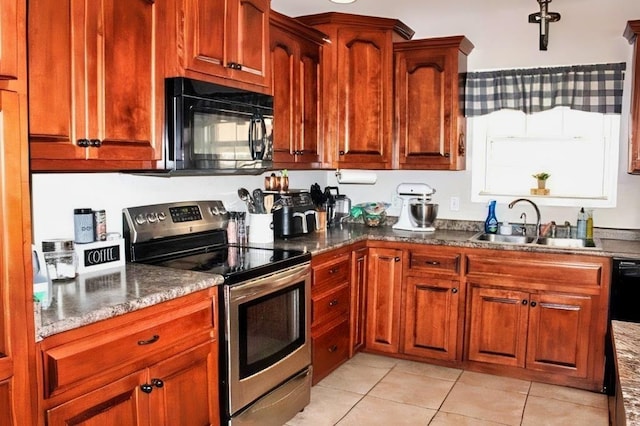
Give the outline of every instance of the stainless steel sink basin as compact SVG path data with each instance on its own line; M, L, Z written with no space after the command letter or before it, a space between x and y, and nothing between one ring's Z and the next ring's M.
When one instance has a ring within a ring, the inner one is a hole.
M471 237L470 241L491 243L500 244L515 244L522 245L543 246L557 248L580 249L600 249L601 245L599 239L593 239L557 238L540 237L536 238L532 236L512 235L488 234L481 232Z
M583 239L565 238L554 238L540 237L537 242L538 245L551 246L549 247L572 248L598 248L597 241L591 239L587 240Z
M534 237L518 235L508 235L492 234L488 234L481 232L471 237L472 242L473 241L490 242L494 243L507 244L528 244L532 243L535 239Z

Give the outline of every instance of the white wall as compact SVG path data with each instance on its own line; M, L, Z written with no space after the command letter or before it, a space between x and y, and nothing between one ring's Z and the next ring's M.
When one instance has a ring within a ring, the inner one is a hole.
M273 9L291 16L334 10L351 13L398 18L416 31L415 38L464 34L476 45L467 62L472 70L630 61L632 48L622 36L627 20L640 19L640 0L555 0L550 5L550 11L562 13L562 20L551 24L549 50L545 52L538 51L538 27L527 22L527 15L539 10L536 0L405 0L383 1L359 0L351 6L334 5L327 0L272 0ZM194 199L222 199L230 209L242 209L235 192L240 185L252 189L263 185L263 177L216 177L162 178L103 173L97 174L34 174L32 178L34 240L73 236L73 207L106 208L109 231L121 231L121 209L126 206ZM403 182L426 182L438 190L433 200L440 204L439 218L483 220L486 212L484 204L470 202L470 170L460 172L428 172L380 171L377 185L341 185L341 193L346 193L355 203L369 201L391 201L397 184ZM640 176L626 175L629 101L629 80L627 78L621 138L618 207L613 209L600 209L595 212L595 226L640 229ZM308 189L314 181L323 186L336 184L334 172L291 172L291 188ZM577 209L542 207L543 221L575 221ZM507 211L506 206L498 205L499 220L515 221L520 212ZM460 212L449 211L449 199L452 195L460 197Z

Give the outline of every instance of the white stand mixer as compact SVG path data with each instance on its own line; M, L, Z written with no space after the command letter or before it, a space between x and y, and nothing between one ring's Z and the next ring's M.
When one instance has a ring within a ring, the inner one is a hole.
M420 183L404 183L399 184L396 191L399 197L403 199L403 203L399 217L398 222L391 227L395 229L425 232L435 232L435 227L431 226L420 226L412 219L411 211L410 200L415 199L425 202L431 201L431 197L436 191L435 189L426 184Z

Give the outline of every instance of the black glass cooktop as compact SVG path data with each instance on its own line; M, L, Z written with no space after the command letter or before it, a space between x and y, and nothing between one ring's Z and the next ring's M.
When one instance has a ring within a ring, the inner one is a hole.
M168 256L160 260L156 260L145 263L177 269L219 274L225 276L225 284L234 284L282 270L311 260L311 254L296 250L250 247L243 247L230 245L225 247L203 249L199 251L178 255Z

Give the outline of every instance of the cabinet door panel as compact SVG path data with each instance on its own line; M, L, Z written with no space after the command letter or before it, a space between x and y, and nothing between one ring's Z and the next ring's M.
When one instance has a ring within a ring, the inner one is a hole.
M525 366L529 294L525 292L479 287L472 287L471 294L471 306L469 328L469 341L468 356L469 360L521 367Z
M574 376L586 377L590 330L592 311L592 298L587 296L552 294L543 293L531 296L530 323L528 336L527 367L533 369L560 372Z
M0 3L0 34L0 79L16 79L18 74L18 45L19 41L18 32L18 0L2 0Z
M435 55L414 61L408 60L406 66L406 95L406 115L403 122L406 135L403 139L404 143L401 148L402 162L410 162L411 157L449 157L449 147L445 142L446 138L450 137L445 121L450 119L447 112L451 107L445 92L447 81L445 71L445 66L446 59L444 55Z
M265 48L269 39L268 24L268 13L270 6L270 0L238 0L237 24L238 22L237 43L233 47L237 53L237 59L234 61L241 64L243 72L255 75L257 83L263 81L266 76L267 64L267 52ZM244 79L252 80L252 76L245 76ZM234 41L234 37L229 37L230 42Z
M456 359L457 355L459 288L459 282L452 280L443 280L431 278L406 277L404 343L403 352L407 354L450 360Z
M215 75L226 75L225 66L225 45L220 41L225 40L226 1L222 0L209 1L205 0L185 0L184 20L185 34L185 52L186 68L198 72Z
M364 346L365 342L366 294L366 285L368 278L367 268L368 264L368 250L366 248L357 250L352 253L351 276L351 307L350 311L351 333L350 358L362 347Z
M302 156L296 161L313 166L319 163L320 159L318 142L320 137L319 128L320 124L319 113L319 90L320 80L319 73L320 65L319 48L317 44L308 42L301 43L300 72L300 79L299 83L301 112L300 135L298 143L298 149L302 152Z
M141 392L139 386L145 382L146 376L143 371L128 376L113 383L51 409L46 412L47 426L67 426L72 425L95 426L116 426L129 425L134 426L148 424L149 401L148 395Z
M71 20L72 0L55 1L45 0L31 0L29 4L28 22L29 106L29 124L31 156L41 158L84 158L86 149L75 146L76 126L84 136L85 119L83 103L77 100L79 87L74 85L74 78L79 78L71 67L74 48L78 43L83 44L73 34ZM51 107L54 100L56 107Z
M366 344L367 348L390 353L397 353L399 349L399 325L401 302L401 282L402 264L401 259L402 251L393 249L371 249L369 256L369 276L367 292L367 311Z
M218 404L218 371L217 348L215 343L207 343L187 352L178 355L153 366L149 370L150 383L155 386L150 395L152 403L151 420L150 424L172 426L211 425L217 423L219 419ZM162 380L162 386L158 387L157 380Z
M293 48L294 41L287 35L277 29L272 29L272 38L277 40L271 51L273 77L272 86L274 98L274 118L273 161L279 164L295 162L295 156L293 152L296 148L298 140L298 133L296 129L295 119L299 106L295 91L295 60Z
M341 28L339 32L338 49L338 79L342 79L339 85L338 98L339 117L345 121L339 125L338 144L338 163L341 167L345 163L370 163L373 168L389 168L391 159L390 153L391 93L392 87L391 70L391 51L385 44L388 40L386 34L378 32L367 32ZM360 168L366 167L360 164Z

